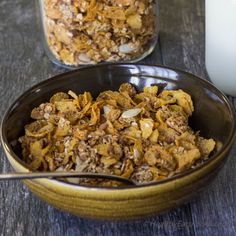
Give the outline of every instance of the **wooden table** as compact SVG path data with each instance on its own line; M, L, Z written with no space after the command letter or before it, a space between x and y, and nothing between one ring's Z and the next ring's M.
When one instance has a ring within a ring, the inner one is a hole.
M55 236L64 235L144 235L217 235L221 236L228 235L236 235L236 146L235 144L227 163L211 186L197 198L193 200L188 204L164 214L149 219L126 222L102 222L83 219L62 212L46 204L30 193L26 187L20 182L0 182L0 236L7 236L50 235ZM1 99L0 108L0 118L11 103L28 88L37 83L65 70L54 65L50 62L44 52L41 42L36 12L35 1L14 0L0 0L0 95ZM180 68L189 71L207 79L204 63L204 0L160 0L161 13L160 11L161 29L159 43L154 53L143 61L147 63L157 63ZM1 148L0 153L0 172L10 171L10 166ZM236 105L236 99L230 98L232 102Z

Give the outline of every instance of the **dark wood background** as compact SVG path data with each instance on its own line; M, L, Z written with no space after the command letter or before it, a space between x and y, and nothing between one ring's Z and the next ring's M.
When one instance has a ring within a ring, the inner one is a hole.
M193 200L188 204L164 214L147 219L127 222L102 222L83 219L61 212L46 204L30 193L26 187L20 182L0 182L0 236L54 235L58 236L63 235L159 235L217 235L221 236L228 235L236 235L236 146L235 144L228 161L212 185L197 198ZM14 0L0 0L0 7L0 119L4 112L11 103L28 88L37 83L65 70L54 65L50 62L44 52L40 39L39 22L36 12L36 1ZM204 63L204 0L160 0L160 14L161 28L158 46L153 54L143 61L147 63L157 63L180 68L196 74L203 78L207 79ZM10 172L10 166L1 148L0 149L0 172ZM236 99L230 98L232 102L236 105Z

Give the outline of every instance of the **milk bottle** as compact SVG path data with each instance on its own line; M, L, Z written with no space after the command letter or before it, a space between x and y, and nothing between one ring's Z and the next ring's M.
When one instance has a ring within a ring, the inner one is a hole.
M236 96L236 0L206 0L206 65L207 71L213 83L220 89L227 94L232 96Z

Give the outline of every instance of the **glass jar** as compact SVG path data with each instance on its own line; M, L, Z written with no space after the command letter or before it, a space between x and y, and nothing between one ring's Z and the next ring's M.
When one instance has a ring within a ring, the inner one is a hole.
M54 63L68 67L77 67L84 64L94 64L102 62L134 62L140 60L152 52L157 41L158 33L158 8L156 0L40 0L41 15L43 27L45 49L49 57Z

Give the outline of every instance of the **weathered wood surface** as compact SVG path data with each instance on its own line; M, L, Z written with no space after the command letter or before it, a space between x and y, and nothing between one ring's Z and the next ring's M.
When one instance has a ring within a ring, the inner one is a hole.
M149 219L126 222L102 222L82 219L57 210L43 202L29 192L27 188L20 182L0 182L0 236L55 235L170 235L236 235L236 180L235 176L236 168L236 143L227 163L213 184L197 198L193 200L188 204L164 214ZM0 120L9 104L32 85L49 77L65 70L55 66L47 59L40 42L40 35L38 23L36 16L35 1L13 0L0 0L0 7ZM143 62L162 64L187 70L207 79L204 63L204 0L159 0L161 9L160 13L161 29L159 43L154 53ZM3 152L0 147L0 172L10 171L10 167ZM236 105L236 99L230 98L232 102Z

